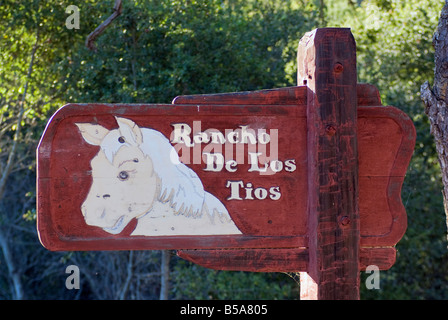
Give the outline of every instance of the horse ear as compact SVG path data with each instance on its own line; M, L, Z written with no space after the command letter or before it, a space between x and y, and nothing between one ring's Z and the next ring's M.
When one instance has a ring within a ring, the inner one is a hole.
M85 141L92 145L97 145L98 147L101 143L103 139L109 132L109 130L105 128L100 125L95 125L87 123L76 123Z
M138 145L142 144L143 140L143 136L141 130L132 120L124 118L115 117L117 122L119 126L119 130L121 134L127 142L131 144Z

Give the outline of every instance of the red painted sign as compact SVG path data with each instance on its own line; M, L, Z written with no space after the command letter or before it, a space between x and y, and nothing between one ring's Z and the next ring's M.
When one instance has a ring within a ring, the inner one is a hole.
M296 248L298 258L307 246L307 144L306 86L239 93L177 97L172 105L70 104L63 107L50 119L37 151L38 167L38 230L41 243L50 250L190 249L245 248L251 249ZM414 146L415 132L412 121L397 108L382 106L376 89L368 85L358 85L359 200L361 247L390 247L396 244L406 230L406 214L400 198L401 187ZM183 251L185 258L192 252Z

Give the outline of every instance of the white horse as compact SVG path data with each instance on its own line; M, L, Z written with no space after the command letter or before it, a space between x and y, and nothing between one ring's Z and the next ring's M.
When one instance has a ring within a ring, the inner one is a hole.
M100 146L99 152L91 161L92 175L93 181L88 194L81 207L81 211L87 224L100 227L111 234L119 234L133 218L137 218L138 223L131 235L155 236L172 235L199 235L242 234L235 225L225 207L216 197L205 191L201 181L195 172L179 161L177 153L166 137L158 131L147 128L139 128L132 120L116 117L119 129L109 130L100 125L85 123L76 123L85 141L91 145Z

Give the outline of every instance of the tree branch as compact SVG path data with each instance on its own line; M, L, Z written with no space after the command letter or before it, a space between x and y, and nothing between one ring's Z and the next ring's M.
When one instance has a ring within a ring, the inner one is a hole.
M124 283L122 288L119 293L118 298L119 296L119 300L124 300L129 289L129 286L131 282L131 280L133 276L133 255L134 251L129 251L129 254L127 266L127 275Z
M89 35L86 40L86 46L89 50L96 51L96 47L94 43L97 37L102 34L107 27L119 16L121 15L122 11L122 0L116 0L115 3L113 10L114 8L114 13L102 23L91 33Z
M22 282L20 278L20 274L17 269L12 255L8 241L4 234L2 230L0 230L0 248L2 249L4 260L6 263L10 279L12 280L13 284L13 288L11 288L12 294L14 300L22 300L24 297L24 291L22 286Z

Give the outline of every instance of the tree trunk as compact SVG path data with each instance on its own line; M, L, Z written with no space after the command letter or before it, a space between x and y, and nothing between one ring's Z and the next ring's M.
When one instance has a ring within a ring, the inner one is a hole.
M435 51L435 67L433 88L432 89L427 81L421 87L421 97L425 105L425 111L430 121L431 132L434 137L439 160L444 188L442 192L445 211L447 218L447 228L448 226L448 117L448 111L447 107L448 99L448 7L448 0L446 0L442 10L438 26L433 38L433 44Z
M17 268L10 249L11 249L7 238L0 229L0 247L4 257L7 266L9 277L13 285L11 289L12 295L13 300L20 300L24 299L24 292L21 279L21 275Z
M170 261L170 251L168 250L162 250L161 253L161 285L160 296L160 300L168 300L169 290L169 281L170 271L169 267Z
M127 266L127 275L122 288L120 292L119 293L119 298L120 300L124 300L129 289L129 286L131 282L133 275L133 259L134 251L129 251L128 261Z

